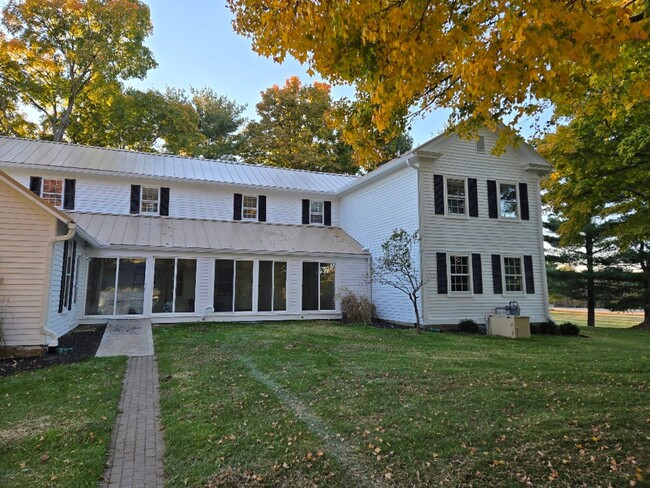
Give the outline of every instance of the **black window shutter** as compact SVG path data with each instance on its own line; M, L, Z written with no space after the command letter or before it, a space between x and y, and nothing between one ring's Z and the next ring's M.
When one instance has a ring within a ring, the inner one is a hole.
M503 293L502 275L501 266L501 256L498 254L492 254L491 257L492 265L493 287L495 294L499 294Z
M448 294L447 273L447 257L446 253L442 252L436 252L437 272L437 286L439 294Z
M324 204L324 225L327 226L331 226L331 201L325 201Z
M309 224L310 222L310 200L306 199L302 199L302 223L305 224Z
M140 185L131 185L130 206L130 214L140 214Z
M65 179L64 184L64 191L63 208L66 210L74 210L75 206L75 195L76 179Z
M69 241L64 241L63 257L62 262L61 274L60 293L58 308L58 313L62 313L64 306L65 287L66 271L66 266L67 260Z
M72 248L71 271L71 275L69 283L69 288L67 309L71 311L73 299L73 295L75 291L74 283L75 275L76 253L76 249L77 245L76 241L73 241Z
M262 195L258 195L258 221L263 222L267 221L266 220L266 196Z
M242 194L236 193L234 194L233 209L233 220L241 220L242 218Z
M530 220L529 211L528 187L526 183L519 183L519 190L520 206L521 220Z
M468 178L468 186L469 208L469 217L478 217L479 215L478 203L477 190L477 179L473 178Z
M435 211L435 215L444 215L444 179L442 175L434 175L434 189Z
M489 218L498 218L498 207L497 194L496 181L492 180L488 180L487 182L488 200Z
M481 254L476 253L471 255L472 261L472 269L473 291L476 294L482 294L483 292L482 273Z
M30 178L30 182L29 189L38 196L40 196L41 192L41 187L42 179L41 177L37 177L31 176Z
M169 210L170 188L168 187L160 187L160 203L159 214L162 216L169 216Z
M534 278L533 269L533 260L531 255L524 255L524 269L525 273L526 293L529 294L534 294L535 292Z

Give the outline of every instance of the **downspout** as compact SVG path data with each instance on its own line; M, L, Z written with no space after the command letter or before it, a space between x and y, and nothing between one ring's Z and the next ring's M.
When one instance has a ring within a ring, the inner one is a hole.
M553 321L553 320L550 314L549 305L548 291L546 267L544 243L543 226L541 211L542 208L541 203L541 198L540 177L538 176L536 183L536 193L540 201L540 205L537 207L540 209L540 213L538 223L540 258L542 266L542 283L543 303L545 307L545 316L547 321Z
M421 188L420 167L419 160L415 157L411 157L406 160L406 166L415 170L417 174L417 203L418 225L418 233L420 240L418 245L419 271L421 280L425 281L424 272L424 257L422 241L423 236L422 231L423 227L422 222L421 202L422 194ZM419 308L421 317L421 325L427 325L427 320L425 306L425 286L422 286L419 294L420 304Z
M45 344L49 347L58 345L58 338L54 332L47 328L49 317L50 296L51 288L52 267L54 259L54 248L56 243L70 240L75 236L76 224L73 222L69 222L67 235L56 236L48 241L47 247L50 251L47 257L47 260L45 268L45 278L44 282L48 284L42 298L42 310L44 310L44 318L40 330L44 336L51 338L52 342Z

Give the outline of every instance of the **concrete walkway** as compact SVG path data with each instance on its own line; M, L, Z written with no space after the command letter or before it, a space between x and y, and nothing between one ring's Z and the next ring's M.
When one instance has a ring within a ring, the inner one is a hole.
M163 486L163 461L164 447L160 425L159 386L157 364L153 352L153 344L150 321L141 320L114 320L108 324L97 355L108 356L129 355L116 424L113 429L111 446L102 488L151 488Z
M97 357L116 356L124 355L129 356L153 356L154 350L151 326L151 321L147 319L118 319L116 320L109 320L96 355Z

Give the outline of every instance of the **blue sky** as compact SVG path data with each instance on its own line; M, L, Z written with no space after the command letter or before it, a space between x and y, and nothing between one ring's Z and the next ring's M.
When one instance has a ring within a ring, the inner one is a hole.
M247 106L246 114L247 118L256 118L255 105L260 101L260 92L275 84L282 85L287 78L296 74L305 83L310 83L320 78L310 78L306 72L306 67L291 58L280 65L253 52L249 40L234 33L231 24L232 17L224 2L204 0L144 0L150 7L154 32L146 42L153 52L159 67L150 71L145 80L135 80L128 83L140 89L154 88L161 90L166 86L181 88L210 86L218 93ZM410 133L416 146L443 131L447 117L446 113L438 112L414 122ZM333 98L351 97L355 94L351 87L333 87Z

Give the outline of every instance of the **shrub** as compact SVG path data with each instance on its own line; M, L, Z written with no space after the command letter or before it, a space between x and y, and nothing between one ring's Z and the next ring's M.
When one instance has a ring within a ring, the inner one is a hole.
M539 333L545 335L556 335L558 332L558 327L555 322L554 322L550 320L549 321L543 322L539 324Z
M355 293L347 288L343 288L339 293L339 297L341 306L341 310L345 320L349 322L368 324L372 323L375 313L375 305L369 300L367 296Z
M578 325L574 323L570 322L565 322L559 325L559 331L560 335L575 336L580 335L580 329Z
M472 334L479 334L479 326L474 320L470 319L463 319L458 324L458 328L459 332L463 333Z
M538 323L530 323L530 331L532 335L540 334L540 324Z

